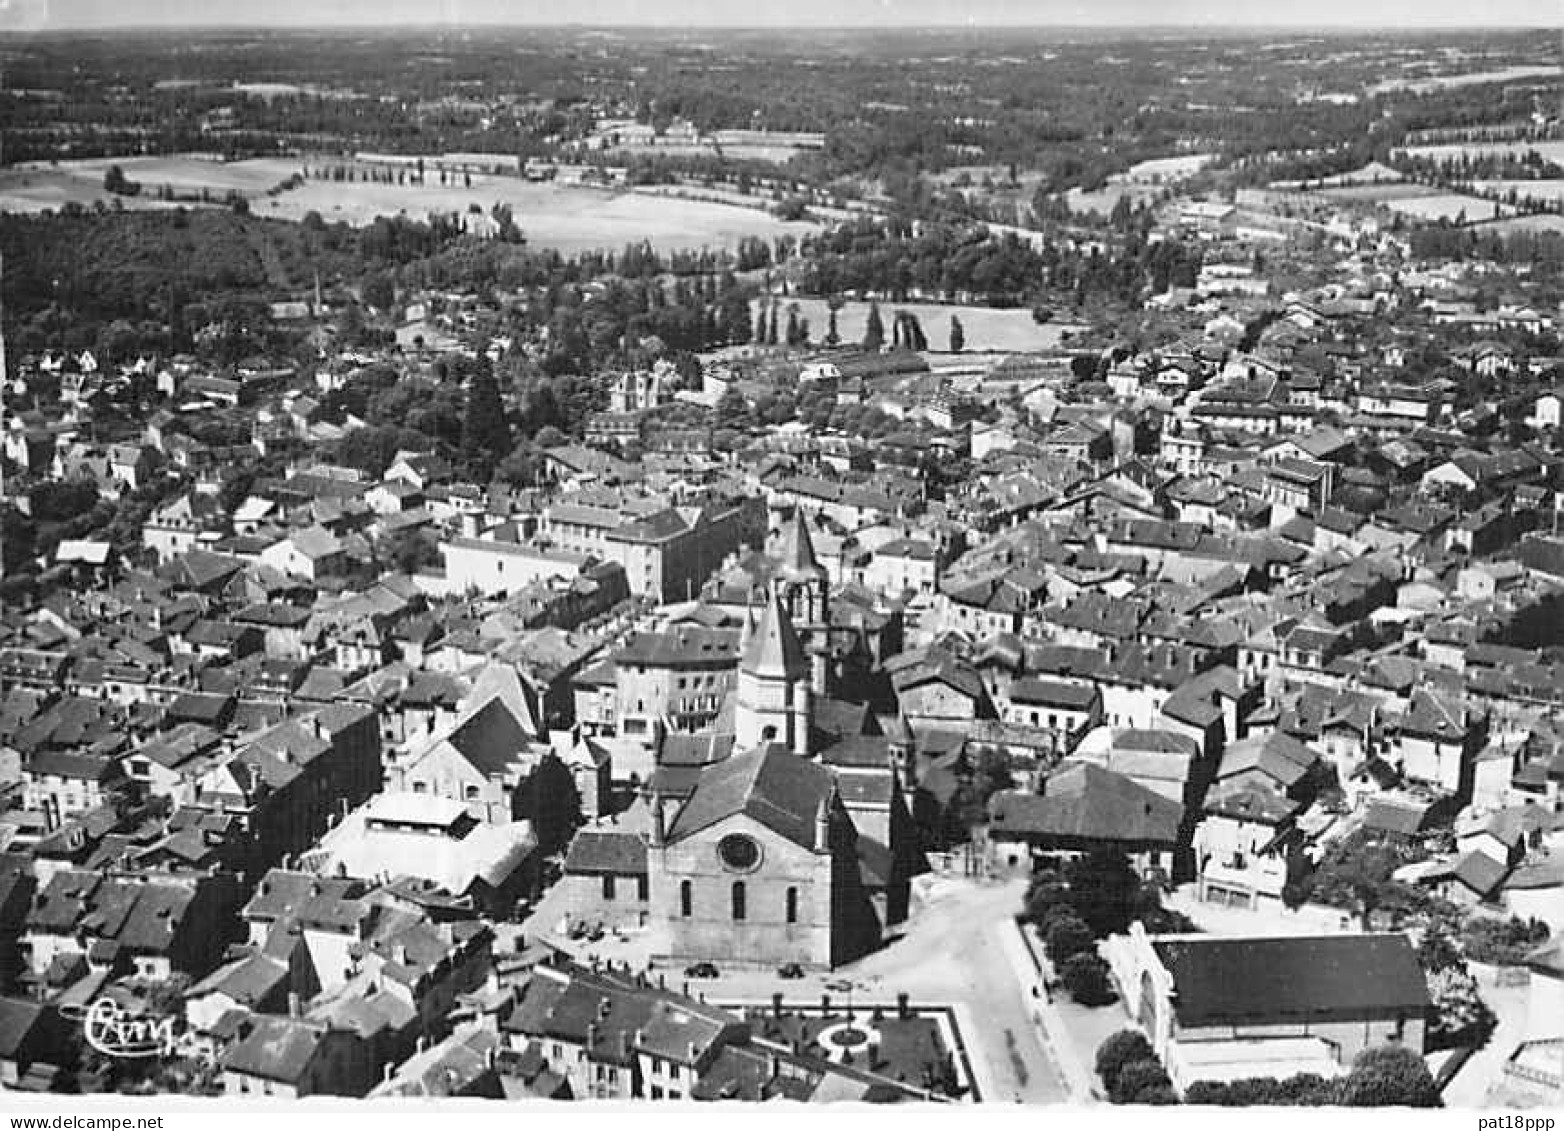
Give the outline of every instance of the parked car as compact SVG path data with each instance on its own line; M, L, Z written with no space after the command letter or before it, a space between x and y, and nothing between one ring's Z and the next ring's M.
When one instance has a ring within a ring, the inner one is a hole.
M805 972L802 966L794 961L783 965L778 968L776 972L778 977L789 980L798 979L804 976Z
M719 972L715 965L709 962L700 962L687 967L684 972L686 977L693 978L715 978L719 976Z

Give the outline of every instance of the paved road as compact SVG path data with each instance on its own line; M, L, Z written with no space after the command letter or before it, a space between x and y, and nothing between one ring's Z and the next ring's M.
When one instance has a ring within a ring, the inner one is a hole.
M988 1102L1062 1103L1070 1099L1059 1069L1043 1045L1031 1015L1032 1000L1028 987L1021 984L1002 947L1000 932L1020 905L1025 881L994 883L939 877L929 880L928 898L915 911L907 937L845 969L841 974L884 990L884 997L907 991L915 1001L948 1002L963 1006L962 1027L983 1097Z

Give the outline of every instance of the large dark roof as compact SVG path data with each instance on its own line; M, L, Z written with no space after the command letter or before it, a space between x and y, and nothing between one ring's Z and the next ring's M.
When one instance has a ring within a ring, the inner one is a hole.
M448 736L449 743L480 772L489 777L503 774L509 770L517 756L528 746L530 736L507 704L498 697L489 700L466 718Z
M1174 1007L1180 1025L1190 1027L1361 1018L1396 1013L1416 1015L1430 1007L1425 978L1407 937L1397 934L1272 938L1165 938L1153 942L1158 955L1172 975L1175 988Z
M1184 815L1183 806L1125 776L1086 762L1066 765L1046 780L1046 795L1034 795L1016 791L1001 791L991 798L991 834L1058 840L1069 843L1090 842L1172 845L1178 842Z
M647 858L646 843L640 835L632 832L584 829L577 833L570 844L563 870L568 874L600 874L645 875L647 871Z
M693 795L678 814L667 835L670 842L687 837L741 812L795 843L813 849L816 816L822 804L831 800L835 778L830 770L772 745L733 757L703 772Z

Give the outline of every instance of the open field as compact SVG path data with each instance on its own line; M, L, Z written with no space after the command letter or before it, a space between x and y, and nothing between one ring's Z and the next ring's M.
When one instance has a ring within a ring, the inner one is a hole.
M1529 153L1534 152L1547 161L1564 165L1564 140L1526 141L1461 142L1409 147L1404 151L1412 157L1445 160L1465 156L1508 155L1523 158Z
M1513 190L1519 198L1552 201L1564 200L1564 179L1544 179L1542 180L1494 180L1474 182L1474 188L1486 194L1506 194Z
M722 202L550 183L532 183L509 177L473 176L471 187L307 181L302 187L269 197L266 192L301 170L302 160L270 158L224 163L189 157L92 159L51 165L29 165L0 170L0 210L30 212L59 208L72 200L87 206L120 200L127 209L169 207L155 198L160 186L168 185L179 195L199 194L203 188L218 200L235 191L251 199L254 214L298 220L314 210L327 220L363 226L379 215L467 212L473 204L486 211L497 203L508 204L531 245L569 253L598 248L615 249L643 238L662 250L730 246L747 236L804 235L816 229L813 223L780 221L759 208L733 206ZM118 163L130 180L143 185L140 196L116 198L102 189L104 172Z
M255 204L257 214L297 219L314 210L329 222L341 220L357 226L401 211L418 218L431 212L466 212L473 203L486 210L497 202L507 204L530 244L569 253L593 249L616 249L644 239L663 250L731 246L747 235L770 239L787 232L799 237L816 229L810 222L784 222L761 210L636 192L524 181L514 178L473 176L471 188L456 186L409 186L309 181L302 187Z
M1375 184L1358 184L1314 190L1318 195L1328 199L1345 203L1379 204L1422 197L1432 197L1444 195L1439 189L1416 183L1395 182Z
M1488 233L1508 234L1522 232L1537 234L1547 233L1564 234L1564 215L1553 213L1545 214L1525 214L1497 220L1484 222L1475 226Z
M1078 189L1070 189L1065 195L1065 203L1072 212L1083 214L1095 212L1105 217L1109 216L1121 197L1128 197L1132 206L1141 202L1154 200L1161 190L1156 186L1137 184L1110 184L1100 190L1089 192Z
M118 199L125 208L153 208L169 206L155 198L164 185L180 196L197 195L205 188L217 201L234 191L255 198L302 170L297 159L267 158L227 163L192 157L173 156L87 159L49 164L33 162L0 170L0 211L28 212L60 207L73 201L90 208L97 200L109 204ZM117 198L103 189L104 175L112 165L119 165L128 179L143 186L138 196Z
M1513 214L1515 210L1510 206L1479 197L1454 193L1439 193L1385 201L1385 206L1395 212L1421 221L1454 220L1462 218L1469 222L1499 218Z
M890 337L895 313L903 310L916 315L933 352L948 349L950 317L954 315L962 322L966 351L1023 352L1058 348L1064 333L1082 328L1054 322L1037 325L1028 309L1000 309L915 302L901 303L880 303L887 341ZM818 341L824 337L829 323L829 310L825 300L818 298L783 299L779 314L779 330L785 326L788 306L796 302L802 317L808 320L811 339ZM860 342L864 335L869 307L868 302L848 301L838 312L838 332L843 342L850 344Z
M1449 75L1386 80L1368 88L1370 95L1400 90L1421 94L1446 89L1538 78L1560 78L1564 73L1557 65L1522 65L1495 70Z
M1190 177L1217 159L1217 155L1210 153L1198 153L1145 160L1130 167L1125 173L1116 175L1110 179L1116 182L1171 183Z

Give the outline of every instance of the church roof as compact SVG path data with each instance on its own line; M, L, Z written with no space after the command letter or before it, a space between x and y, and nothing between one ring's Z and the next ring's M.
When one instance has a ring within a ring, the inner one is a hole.
M834 805L835 775L829 770L772 744L747 753L736 755L703 771L690 800L681 808L666 836L669 843L686 838L741 812L783 837L809 849L814 847L816 815L823 804Z
M769 596L764 614L757 630L749 636L744 648L740 671L759 676L792 680L805 677L809 671L808 661L791 620L781 606L779 594L774 588Z
M792 520L783 534L782 551L779 565L781 575L791 581L809 577L823 577L827 575L817 559L802 508L795 507Z

